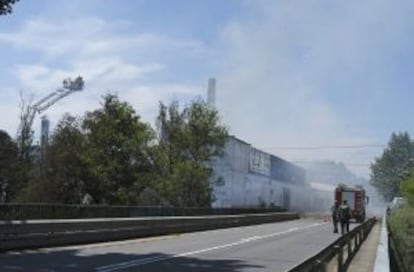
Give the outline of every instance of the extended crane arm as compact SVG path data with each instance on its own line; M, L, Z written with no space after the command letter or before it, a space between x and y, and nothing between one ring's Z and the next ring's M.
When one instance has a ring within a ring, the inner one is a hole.
M36 104L35 110L40 114L52 105L61 99L78 90L75 90L70 89L66 90L60 90L60 92L56 95L49 98L53 98L53 99L47 102L47 99L46 101L43 101L48 103L44 103L37 105Z
M63 82L63 89L58 89L44 98L40 100L31 107L40 114L42 112L61 99L76 91L80 91L83 89L84 85L83 79L81 77L77 77L73 82L71 79L65 79Z
M32 126L36 113L40 114L51 106L58 101L63 98L74 92L83 90L84 84L83 78L79 76L73 81L70 79L65 79L63 82L63 88L57 90L49 94L32 105L27 106L25 113L22 117L22 119L19 127L18 136L20 135L24 125L30 128Z
M46 101L52 98L52 97L56 96L56 92L54 92L50 94L40 100L33 105L32 107L35 108L37 107Z

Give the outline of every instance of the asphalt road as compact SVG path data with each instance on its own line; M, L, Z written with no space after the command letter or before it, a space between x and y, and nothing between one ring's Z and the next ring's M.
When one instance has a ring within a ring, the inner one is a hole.
M74 271L92 271L101 272L124 271L155 272L166 271L170 272L205 271L222 272L285 271L315 254L338 238L339 234L333 234L331 224L320 220L312 219L302 219L291 221L251 226L156 237L115 242L24 251L11 252L0 254L0 272L12 272L29 271L33 272Z

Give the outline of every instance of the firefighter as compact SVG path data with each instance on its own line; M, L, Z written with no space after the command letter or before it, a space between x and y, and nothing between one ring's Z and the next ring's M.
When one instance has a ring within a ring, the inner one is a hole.
M332 223L333 221L334 231L332 232L337 233L338 233L338 229L339 213L338 215L339 210L339 206L337 201L335 199L335 202L333 206L331 207Z
M347 200L343 200L343 204L339 207L339 219L341 226L341 234L343 235L346 230L346 233L350 232L349 231L350 210L350 208L347 203Z

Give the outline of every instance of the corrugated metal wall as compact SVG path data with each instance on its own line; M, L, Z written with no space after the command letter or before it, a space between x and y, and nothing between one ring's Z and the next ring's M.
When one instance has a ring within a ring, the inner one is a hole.
M308 186L305 180L305 170L277 157L254 148L249 144L231 135L226 144L223 156L212 161L211 166L214 172L212 179L212 183L213 193L215 198L212 204L213 207L248 207L269 206L273 205L280 206L297 211L304 211L325 210L327 201L321 199L325 198L329 199L329 196L316 192Z

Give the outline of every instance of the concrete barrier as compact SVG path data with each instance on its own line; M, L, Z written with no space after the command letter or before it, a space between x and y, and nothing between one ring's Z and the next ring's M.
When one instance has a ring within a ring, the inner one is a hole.
M264 214L229 215L209 216L190 216L168 217L112 218L45 220L13 221L4 221L0 222L0 251L78 244L127 239L167 234L188 232L221 228L267 223L289 220L298 219L299 215L295 213L268 213Z
M390 270L389 250L388 245L388 238L387 223L386 218L387 216L388 215L384 214L382 221L381 231L379 243L377 250L376 259L374 269L375 272L389 272Z
M213 215L226 215L249 214L271 213L280 212L287 212L283 207L259 208L201 208L179 207L151 206L127 206L105 205L79 205L48 203L0 203L0 220L23 220L46 219L60 219L103 218L124 217L128 218L133 217L160 216L190 216Z

